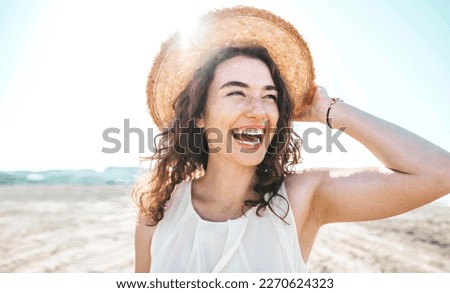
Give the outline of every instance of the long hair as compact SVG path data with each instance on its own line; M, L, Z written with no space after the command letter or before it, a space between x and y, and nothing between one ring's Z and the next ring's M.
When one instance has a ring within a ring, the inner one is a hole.
M166 204L170 198L175 186L183 180L191 180L200 176L207 170L208 154L209 150L207 142L203 134L203 129L197 127L194 121L201 116L205 108L208 90L218 65L225 61L238 56L243 56L260 60L268 66L278 94L277 105L279 112L279 117L275 134L271 141L263 160L256 168L256 182L253 188L258 196L256 200L248 200L243 203L243 210L245 206L253 207L257 206L257 214L267 207L280 218L284 219L288 211L283 215L279 215L272 209L271 200L274 196L279 196L278 191L286 174L294 172L294 167L300 160L300 138L291 128L293 104L278 68L266 49L258 46L253 47L228 47L221 50L215 55L202 67L196 70L193 77L174 102L175 118L169 127L155 137L155 152L153 156L143 159L151 161L154 165L149 172L134 187L132 194L140 210L140 215L151 219L150 225L156 225L164 216ZM268 198L263 198L266 193L270 194Z

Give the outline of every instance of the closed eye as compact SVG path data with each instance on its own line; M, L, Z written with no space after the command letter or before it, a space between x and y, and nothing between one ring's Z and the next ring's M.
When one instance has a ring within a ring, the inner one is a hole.
M235 91L228 93L227 96L231 96L238 95L242 96L246 97L245 96L244 92L240 91Z
M267 98L272 99L275 101L279 98L275 95L267 95L263 98Z

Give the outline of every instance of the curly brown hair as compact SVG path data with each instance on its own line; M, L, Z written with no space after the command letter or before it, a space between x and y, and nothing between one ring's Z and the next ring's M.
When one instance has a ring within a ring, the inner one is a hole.
M278 215L272 208L270 201L275 196L279 196L278 191L286 175L294 172L294 166L300 162L300 148L301 140L291 127L293 107L293 103L277 66L265 48L257 46L247 47L228 47L221 50L216 54L202 67L196 70L193 77L175 101L173 106L175 113L175 118L171 125L155 137L155 155L143 159L155 164L150 170L134 187L132 194L139 208L140 215L152 220L147 225L155 225L163 219L166 205L176 185L183 180L190 180L202 176L207 169L208 157L208 145L203 133L203 129L197 127L195 121L204 111L209 87L213 79L217 66L223 62L238 56L243 56L260 60L268 66L278 94L277 105L279 112L279 117L276 131L263 160L256 168L256 182L253 188L258 196L256 200L248 200L243 203L243 208L257 206L257 214L267 207L281 219L285 219L288 209L284 215ZM266 193L270 195L267 199L263 198Z

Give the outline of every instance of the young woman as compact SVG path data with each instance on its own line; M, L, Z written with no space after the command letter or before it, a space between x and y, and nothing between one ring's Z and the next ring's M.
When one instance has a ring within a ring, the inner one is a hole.
M163 45L150 74L147 93L151 113L157 125L162 129L152 171L136 187L134 191L140 210L136 233L136 272L303 272L319 228L325 224L335 222L375 220L400 214L430 202L450 192L450 153L397 126L373 116L329 96L324 88L315 86L312 62L306 44L291 25L266 11L241 7L213 12L202 19L201 29L188 46L177 35ZM297 173L292 169L300 161L298 139L291 127L293 121L319 121L333 128L346 127L346 133L362 142L386 167L350 170L331 169L309 170Z

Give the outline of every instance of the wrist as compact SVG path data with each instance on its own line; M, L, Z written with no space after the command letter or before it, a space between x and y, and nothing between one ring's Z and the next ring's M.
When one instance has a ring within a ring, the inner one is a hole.
M337 103L342 103L343 101L342 99L333 97L331 100L327 110L325 119L326 121L327 126L332 129L334 128L333 125L333 109Z
M316 96L313 105L312 109L312 113L314 118L313 120L317 122L320 122L326 124L326 119L328 108L332 100L330 97L326 96Z

